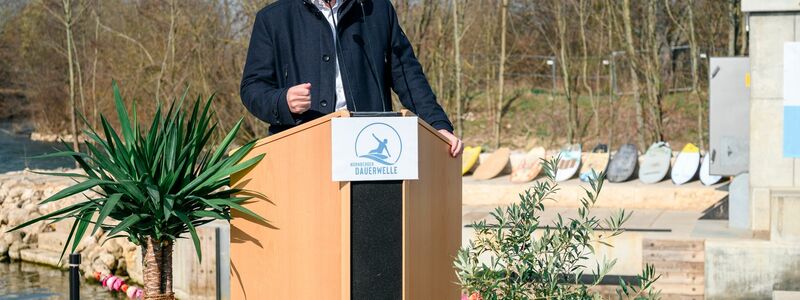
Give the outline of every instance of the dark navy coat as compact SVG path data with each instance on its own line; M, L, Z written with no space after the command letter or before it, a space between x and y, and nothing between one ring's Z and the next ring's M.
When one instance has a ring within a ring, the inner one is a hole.
M240 93L243 103L252 114L270 124L270 133L276 133L302 123L333 112L336 103L335 82L335 47L330 26L320 11L308 0L280 0L260 10L256 17L243 74ZM364 0L364 13L358 0L342 0L337 27L339 46L339 63L343 64L341 72L348 110L361 112L391 110L390 87L397 94L402 104L437 129L446 129L452 131L452 125L436 98L413 51L412 46L399 25L395 10L389 0ZM307 82L311 83L311 108L302 114L294 114L290 112L286 99L287 88ZM375 64L376 77L370 69L370 64ZM381 105L381 93L386 104Z

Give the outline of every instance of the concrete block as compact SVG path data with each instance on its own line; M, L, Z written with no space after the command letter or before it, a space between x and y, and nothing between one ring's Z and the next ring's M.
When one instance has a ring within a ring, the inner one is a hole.
M751 229L755 231L768 231L770 228L770 190L766 188L753 188L751 196L752 209L750 212L751 216Z
M771 213L770 240L778 242L783 242L796 243L800 242L800 218L797 218L797 212L800 211L800 190L796 191L783 191L775 192L771 200Z
M783 121L783 106L781 101L776 101L751 98L750 135L750 182L753 187L791 187L794 183L794 162L792 158L784 158L782 153L783 139L782 133Z
M750 175L746 173L733 177L729 189L729 198L728 202L729 206L729 227L737 229L751 229L751 206L749 190Z
M795 41L795 13L777 13L768 15L756 14L750 16L750 52L752 81L751 90L751 98L778 100L782 99L783 69L783 46L786 41Z
M24 261L36 263L45 265L58 267L62 269L67 269L68 265L66 260L63 261L59 259L60 252L55 252L47 250L39 249L21 249L20 252L20 258Z
M800 300L800 292L796 291L773 291L772 298L774 300Z
M741 6L742 12L763 12L792 11L796 11L800 10L800 3L795 0L770 0L766 1L762 0L742 0Z
M793 243L777 243L769 241L734 239L706 239L705 249L706 299L770 299L774 290L781 290L796 291L800 290L800 245Z

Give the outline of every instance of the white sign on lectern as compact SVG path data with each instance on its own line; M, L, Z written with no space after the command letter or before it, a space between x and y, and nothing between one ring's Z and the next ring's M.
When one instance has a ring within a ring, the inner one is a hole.
M348 118L332 118L332 181L366 181L389 180L418 180L418 122L417 117L352 117Z

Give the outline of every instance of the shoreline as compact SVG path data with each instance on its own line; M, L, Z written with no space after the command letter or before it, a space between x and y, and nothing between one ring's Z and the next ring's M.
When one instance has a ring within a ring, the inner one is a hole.
M14 232L6 232L11 228L28 220L59 209L76 202L79 196L73 196L63 201L39 205L40 202L73 183L69 178L51 176L33 173L33 171L48 171L79 172L74 169L58 169L54 170L32 170L16 171L0 174L0 261L12 261L16 260L44 265L60 269L67 269L66 261L58 259L73 223L67 220L51 224L40 222ZM103 243L105 234L101 229L95 235L86 235L75 250L82 255L81 270L86 278L90 278L94 272L119 275L129 277L129 281L142 283L141 251L139 247L125 240L113 239Z

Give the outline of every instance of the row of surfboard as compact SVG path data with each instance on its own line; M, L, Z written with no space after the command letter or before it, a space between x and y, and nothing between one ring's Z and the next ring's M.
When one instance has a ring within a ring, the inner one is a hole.
M583 181L588 181L601 172L606 172L606 179L611 182L625 182L631 180L636 173L640 181L647 184L657 183L669 176L673 182L678 185L686 183L699 176L702 183L706 185L712 185L720 181L723 177L709 174L710 155L701 156L700 149L692 143L686 144L673 161L673 153L668 143L658 142L651 145L641 157L635 144L624 144L611 156L607 145L599 144L589 152L583 153L579 144L568 145L555 154L560 156L555 181L564 181L577 176ZM545 148L537 147L529 151L519 163L512 170L510 180L515 183L529 182L535 179L542 171L541 160L548 157ZM509 148L501 148L492 153L475 168L472 177L479 180L490 179L499 176L509 163L511 154ZM478 161L482 147L465 147L462 164L462 175L468 173Z

